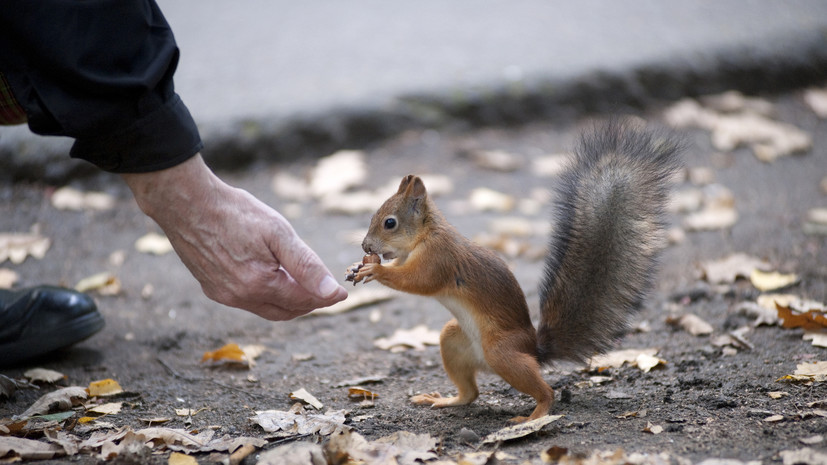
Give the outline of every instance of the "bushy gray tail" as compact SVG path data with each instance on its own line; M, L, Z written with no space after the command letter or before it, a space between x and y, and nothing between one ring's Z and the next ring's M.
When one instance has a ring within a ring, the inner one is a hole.
M541 321L538 331L539 361L568 360L582 362L593 355L610 349L617 337L627 329L630 315L639 308L654 278L659 251L664 247L664 209L668 199L668 181L679 165L680 144L664 136L631 128L619 122L613 122L582 136L570 167L563 175L557 191L559 202L541 289Z

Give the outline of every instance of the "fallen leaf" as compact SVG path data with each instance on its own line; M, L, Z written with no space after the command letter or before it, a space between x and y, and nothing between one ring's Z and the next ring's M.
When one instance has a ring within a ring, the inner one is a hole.
M355 386L348 388L348 396L350 399L363 400L367 399L374 400L380 396L376 393L361 387Z
M364 152L355 150L341 150L328 156L319 159L311 174L309 186L311 194L318 199L333 194L341 193L364 182L367 178L367 171Z
M752 257L742 253L737 253L720 260L712 260L702 263L701 266L706 281L712 284L729 284L734 283L737 278L748 278L755 269L764 270L768 267L767 263L757 258Z
M344 411L329 411L324 414L308 413L302 408L301 404L297 403L288 411L271 410L257 411L255 416L250 419L260 426L267 432L281 432L286 435L319 434L324 436L329 435L338 430L349 429L344 425L345 417Z
M666 361L655 356L643 353L638 355L635 360L635 363L640 370L647 373L652 369L659 366L665 365Z
M55 457L65 455L64 447L54 444L50 444L39 441L9 436L0 436L0 457L5 457L10 454L25 460L42 460L51 459Z
M69 410L72 406L80 404L80 401L87 398L87 392L83 387L73 386L60 389L44 395L37 400L24 412L20 415L13 418L18 419L24 419L29 418L34 415L40 415L45 414L54 409L61 410Z
M815 88L811 88L804 91L803 96L804 101L817 116L823 119L827 118L827 88L823 89Z
M784 416L776 414L777 415L772 415L763 419L762 421L766 423L775 423L780 422L784 420Z
M819 434L807 437L799 438L799 442L806 445L814 445L822 443L824 440L824 436Z
M19 275L16 271L6 268L0 268L0 289L10 289L17 283L19 279Z
M323 404L315 397L307 391L304 387L300 389L289 394L292 400L299 400L312 406L317 410L321 410L323 408Z
M817 361L813 362L805 362L797 365L796 371L791 375L786 375L779 379L780 381L801 382L820 382L827 381L827 361Z
M812 345L818 347L827 347L827 333L805 332L802 338L803 340L807 340L811 341Z
M655 348L648 348L646 349L627 349L614 351L592 357L588 369L601 371L610 368L619 368L628 363L633 366L637 366L637 360L641 355L653 358L659 350Z
M812 235L818 235L823 236L827 235L827 208L815 208L809 210L805 221L802 228L805 234ZM822 181L822 188L827 194L827 176Z
M96 291L102 295L118 295L121 291L121 284L118 278L110 273L106 272L102 272L82 279L75 285L75 290L79 292L84 292Z
M207 406L199 409L183 408L176 408L175 411L176 415L181 416L193 416L203 411L208 410Z
M815 331L827 329L827 315L823 309L812 309L805 312L796 311L791 308L776 303L779 318L784 328L796 328L800 327L809 330Z
M379 348L385 350L389 350L393 352L400 352L412 347L415 350L424 350L426 345L439 345L439 331L430 330L424 325L419 325L409 330L401 329L397 329L391 337L387 338L380 338L374 341L374 345Z
M75 211L88 210L109 210L115 207L115 200L113 196L102 192L93 192L95 191L84 192L67 186L55 190L51 197L51 202L54 208L61 210L71 210Z
M332 385L333 388L344 387L357 386L365 384L374 384L383 382L386 377L387 376L375 374L377 375L372 375L340 381Z
M470 206L479 212L493 211L494 212L507 212L513 210L516 204L514 197L488 188L475 188L470 195Z
M101 415L108 415L115 414L119 413L122 407L123 402L114 402L110 403L107 403L95 406L87 409L85 413L93 413Z
M715 330L711 325L696 315L692 314L686 314L679 317L668 317L666 320L667 324L680 327L694 336L709 335Z
M535 158L532 162L532 174L542 177L550 177L555 176L563 172L570 162L571 158L569 155L563 154L552 154Z
M795 274L784 274L776 272L765 272L755 268L751 273L749 278L753 286L757 289L763 292L775 291L792 285L798 283L799 277Z
M519 169L522 165L522 160L513 154L502 150L472 150L467 155L475 164L481 168L494 171L505 172L513 172Z
M689 231L706 231L732 228L738 221L738 213L733 207L710 207L691 214L685 217L683 221L684 228Z
M772 391L767 394L773 399L779 399L784 397L789 396L789 393L784 391Z
M503 441L507 441L523 437L538 431L547 425L563 417L563 415L545 415L545 416L516 425L501 429L486 436L483 440L483 444L493 443Z
M646 432L655 435L659 434L663 432L663 427L659 425L655 425L651 423L647 423L647 425L643 430L643 432Z
M168 459L168 465L198 465L197 460L193 457L186 454L181 453L177 452L172 452Z
M22 264L29 255L38 260L44 257L51 244L50 239L39 234L15 233L0 233L0 263L10 260L14 264Z
M290 465L295 464L324 465L328 463L327 459L321 445L308 442L299 441L281 445L268 450L259 455L256 465Z
M248 361L246 355L237 343L229 343L214 351L208 351L203 354L201 362L209 361L214 362L227 362L248 365Z
M90 383L88 389L89 396L94 397L102 397L120 394L124 392L118 382L113 379L105 379L96 381Z
M172 421L172 419L168 417L153 417L149 418L139 418L139 419L142 423L146 423L149 426L163 424Z
M163 255L173 251L174 250L171 243L168 238L164 235L153 232L149 232L135 241L135 248L138 252L157 255Z
M24 376L33 382L53 383L67 378L66 375L56 371L43 368L33 368L24 372Z
M391 299L398 295L396 292L389 289L381 288L362 287L358 289L351 291L345 300L331 306L315 310L307 315L312 316L335 315L363 307L383 302Z

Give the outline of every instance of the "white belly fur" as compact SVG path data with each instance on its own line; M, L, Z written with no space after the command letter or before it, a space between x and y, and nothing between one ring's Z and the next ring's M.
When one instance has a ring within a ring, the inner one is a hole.
M471 348L479 369L490 370L489 364L485 361L484 353L481 344L481 338L479 329L471 314L459 300L448 297L439 297L437 299L457 320L462 330L471 342Z

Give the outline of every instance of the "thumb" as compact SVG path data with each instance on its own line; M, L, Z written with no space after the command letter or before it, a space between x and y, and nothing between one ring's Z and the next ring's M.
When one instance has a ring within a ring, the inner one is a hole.
M277 257L283 269L289 273L297 283L309 293L321 299L329 299L342 292L346 293L345 289L339 284L315 252L294 233L292 240L286 241L289 245L280 248L281 254Z

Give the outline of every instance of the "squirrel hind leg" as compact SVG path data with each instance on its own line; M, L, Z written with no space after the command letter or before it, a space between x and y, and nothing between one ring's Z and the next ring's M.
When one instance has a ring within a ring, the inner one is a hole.
M420 405L430 405L434 408L457 406L470 404L478 397L479 393L476 381L476 375L478 367L478 363L473 353L473 349L470 340L460 327L456 319L452 319L443 328L440 335L440 351L442 355L444 369L457 388L458 392L456 396L450 397L443 397L438 393L423 394L412 397L410 402Z
M546 416L554 403L554 391L545 381L542 377L539 363L534 355L521 352L510 351L506 353L497 353L488 355L489 364L496 373L517 390L533 397L537 405L529 417L520 416L510 419L509 423L516 424Z

